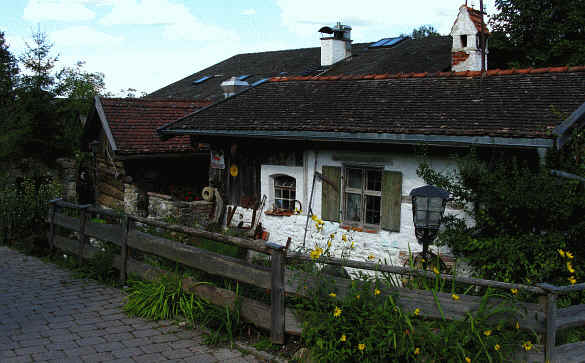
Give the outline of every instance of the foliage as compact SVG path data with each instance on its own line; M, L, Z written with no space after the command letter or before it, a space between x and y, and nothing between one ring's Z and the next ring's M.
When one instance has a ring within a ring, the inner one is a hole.
M431 37L438 37L442 35L431 25L423 25L419 27L414 29L413 30L410 36L413 39L419 39Z
M53 54L53 44L49 42L47 35L39 30L32 34L32 42L26 44L26 50L19 58L24 71L20 77L16 77L18 70L15 66L14 58L8 52L1 37L2 49L0 62L2 74L2 88L6 82L13 98L5 98L3 88L1 98L3 103L10 99L10 104L0 106L0 161L17 160L24 157L30 157L50 163L59 156L72 156L79 148L79 140L82 129L79 114L87 114L93 101L93 96L104 92L103 74L83 71L83 62L78 62L75 67L65 67L56 73L59 58Z
M446 319L429 319L423 317L424 313L422 306L409 309L400 306L397 302L400 297L398 294L384 294L388 287L382 280L372 279L353 282L350 290L343 298L340 292L331 291L325 300L319 291L327 286L320 284L312 298L299 303L297 307L303 310L303 342L312 349L313 358L318 361L336 362L341 361L383 362L390 361L462 361L507 361L528 342L532 342L535 338L532 334L516 328L514 320L501 318L502 314L516 312L510 300L494 305L487 305L488 299L496 296L503 298L489 290L482 298L479 310L462 321L450 321ZM457 304L460 296L454 295L453 304ZM436 300L439 311L442 311L440 303ZM437 288L430 288L430 291L437 292Z
M580 264L575 263L575 272L568 272L565 260L559 258L558 250L570 250L577 259L585 255L585 248L582 243L582 237L585 233L585 222L582 217L585 213L585 195L582 183L553 176L546 168L528 166L513 159L497 158L489 162L480 159L474 152L457 160L458 171L447 174L434 171L426 161L419 166L418 173L426 182L444 188L450 192L455 201L465 206L465 210L475 221L475 226L469 226L460 218L453 217L447 218L445 229L439 236L440 243L448 245L455 254L465 257L482 278L525 283L534 282L547 282L567 285L570 277L581 281L585 277L585 273Z
M490 67L495 68L524 67L537 67L585 64L585 0L567 0L563 1L543 0L539 1L523 0L496 0L495 5L498 13L491 17L492 36L490 40Z
M4 36L4 33L0 31L0 122L4 117L4 115L8 113L5 107L14 102L14 92L18 79L19 70L17 60L10 52Z
M57 197L60 193L60 186L54 182L48 181L41 177L34 178L25 178L15 183L9 183L7 179L0 180L0 230L2 234L1 238L5 242L26 237L34 233L40 234L44 227L44 221L47 216L48 210L48 201Z
M206 338L206 344L216 344L226 341L232 341L239 334L242 324L240 320L238 298L232 307L219 307L185 291L182 286L182 277L177 274L173 275L164 275L155 281L129 280L130 289L124 309L129 315L154 320L161 320L185 318L192 324L208 327L211 331ZM238 290L236 286L236 295Z

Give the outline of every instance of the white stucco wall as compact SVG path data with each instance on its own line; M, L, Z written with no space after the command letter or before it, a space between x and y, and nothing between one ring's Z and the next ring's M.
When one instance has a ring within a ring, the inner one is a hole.
M346 41L342 40L327 38L323 38L325 39L321 39L321 66L329 66L351 55L351 53L346 47Z
M481 59L481 50L477 46L476 36L478 32L477 28L469 16L468 9L464 6L462 6L457 17L455 22L452 27L450 34L453 39L452 53L463 51L470 56L465 61L452 66L452 71L458 72L465 71L480 71L482 63ZM461 35L467 35L467 46L463 47L461 40ZM486 70L487 68L487 54L489 53L486 45Z
M270 176L277 174L289 175L296 179L297 191L297 197L303 204L303 214L284 217L262 215L261 224L270 233L269 241L284 245L290 236L292 240L292 250L298 249L302 247L310 195L315 166L315 157L317 161L317 171L322 172L322 166L343 166L344 160L334 160L334 151L305 151L304 156L304 167L295 167L268 165L263 165L261 169L261 192L269 197L269 201L273 194ZM400 232L393 232L381 230L377 233L351 232L355 241L355 247L352 253L352 259L364 260L370 255L391 261L395 264L402 263L399 259L400 251L410 251L417 252L423 249L416 242L412 220L412 207L410 202L404 202L401 206L401 221ZM419 164L417 157L411 153L388 153L384 157L385 162L369 164L373 166L383 167L387 171L399 171L403 174L402 196L408 196L412 189L425 185L424 181L416 175L416 170ZM336 233L336 240L341 244L341 235L349 233L345 230L339 228L339 223L325 221L323 232L317 232L313 221L309 221L309 229L307 233L306 248L313 248L315 242L320 243L322 247L330 233ZM435 170L446 172L456 169L456 165L454 161L446 157L430 157L429 162ZM314 214L321 217L321 195L322 185L321 181L316 180L312 206ZM236 225L241 221L247 222L251 220L252 210L239 208L234 217L231 224ZM447 209L445 214L453 214L462 215L464 211ZM267 208L271 207L273 203L267 203ZM444 248L441 253L448 252Z

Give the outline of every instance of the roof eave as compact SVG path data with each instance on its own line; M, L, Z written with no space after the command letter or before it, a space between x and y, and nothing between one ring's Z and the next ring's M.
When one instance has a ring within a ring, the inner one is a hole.
M423 143L434 145L461 146L475 145L482 146L497 146L515 148L551 148L554 143L552 139L544 138L481 136L466 136L444 135L387 133L360 133L338 132L298 131L228 130L172 130L166 129L158 132L165 137L170 137L182 135L214 137L232 137L273 139L278 140L319 141L328 142L326 141L361 143L371 142L393 144L419 144Z
M556 145L557 149L561 149L564 145L570 141L571 137L571 131L574 127L580 127L585 126L585 103L584 103L576 110L566 119L553 130L552 134L557 136Z
M106 115L103 108L100 97L96 95L95 98L95 108L98 114L102 127L109 142L113 152L115 153L118 149L107 119Z

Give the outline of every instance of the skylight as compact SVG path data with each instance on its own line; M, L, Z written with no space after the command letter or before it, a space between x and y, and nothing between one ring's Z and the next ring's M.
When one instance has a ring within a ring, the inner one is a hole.
M397 44L406 39L406 37L399 36L401 37L385 38L384 38L368 46L368 48L386 47L393 46Z
M242 81L252 76L253 75L249 74L247 75L241 75L236 78L241 81Z
M213 77L209 76L204 76L198 79L193 81L192 84L200 84Z

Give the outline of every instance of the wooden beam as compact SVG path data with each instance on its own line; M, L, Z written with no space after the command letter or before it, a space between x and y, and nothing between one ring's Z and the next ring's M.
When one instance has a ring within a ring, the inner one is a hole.
M132 219L142 223L156 227L163 228L168 230L187 234L192 236L205 238L216 241L230 244L263 253L270 254L271 250L264 245L266 241L260 240L254 240L231 236L190 227L175 225L136 216L130 216Z
M178 262L190 267L202 270L211 274L227 277L263 288L269 289L271 286L271 277L270 270L264 267L251 264L242 260L215 253L178 242L159 237L134 230L129 232L128 237L128 246L133 248Z

